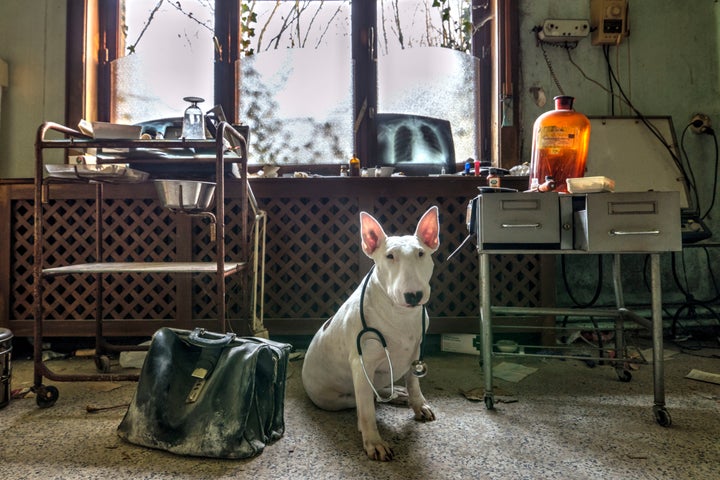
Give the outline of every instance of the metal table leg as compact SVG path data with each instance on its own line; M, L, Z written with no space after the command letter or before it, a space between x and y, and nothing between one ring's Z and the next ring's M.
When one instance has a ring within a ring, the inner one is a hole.
M651 292L652 314L653 370L654 396L654 405L653 410L657 423L662 426L667 427L671 425L671 418L665 406L664 377L663 329L661 290L660 263L660 256L658 253L650 254L651 260Z
M620 314L615 317L615 361L613 365L620 381L628 382L632 379L632 375L626 366L626 361L625 330L624 326L625 314L625 306L621 276L621 254L614 254L612 271L613 277L613 285L616 303L616 306Z
M493 385L492 368L492 330L491 307L489 255L484 253L479 253L479 260L480 267L479 272L479 286L480 322L482 359L485 389L484 396L484 401L487 409L494 409L494 403Z

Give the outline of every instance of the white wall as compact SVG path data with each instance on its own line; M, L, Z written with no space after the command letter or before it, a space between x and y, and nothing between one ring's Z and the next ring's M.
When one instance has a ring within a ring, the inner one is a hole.
M66 2L55 0L1 0L0 5L0 57L8 63L8 85L3 91L0 124L0 178L32 177L34 173L34 145L36 128L44 121L49 120L64 123L65 86Z

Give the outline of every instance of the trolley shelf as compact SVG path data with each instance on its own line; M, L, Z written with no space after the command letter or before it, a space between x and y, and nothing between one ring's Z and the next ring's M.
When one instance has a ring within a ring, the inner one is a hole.
M100 262L96 263L79 264L43 269L42 274L46 277L71 274L121 273L216 273L218 264L214 262ZM225 276L248 269L248 262L227 262L224 266Z

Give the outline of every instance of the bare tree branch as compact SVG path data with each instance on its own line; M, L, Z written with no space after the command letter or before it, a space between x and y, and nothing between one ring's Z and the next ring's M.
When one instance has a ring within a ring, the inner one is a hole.
M136 41L127 47L129 54L135 53L137 46L145 33L152 22L154 18L156 13L164 2L164 0L159 0L155 7L152 10L148 18L140 32Z

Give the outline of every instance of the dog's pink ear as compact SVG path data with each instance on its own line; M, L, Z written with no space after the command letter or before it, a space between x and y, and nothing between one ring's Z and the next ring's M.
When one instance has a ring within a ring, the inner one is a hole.
M369 256L386 240L386 234L376 219L366 212L360 212L361 233L362 245L363 251Z
M434 205L423 215L418 224L415 234L426 246L434 251L439 247L440 240L439 239L439 227L438 208Z

